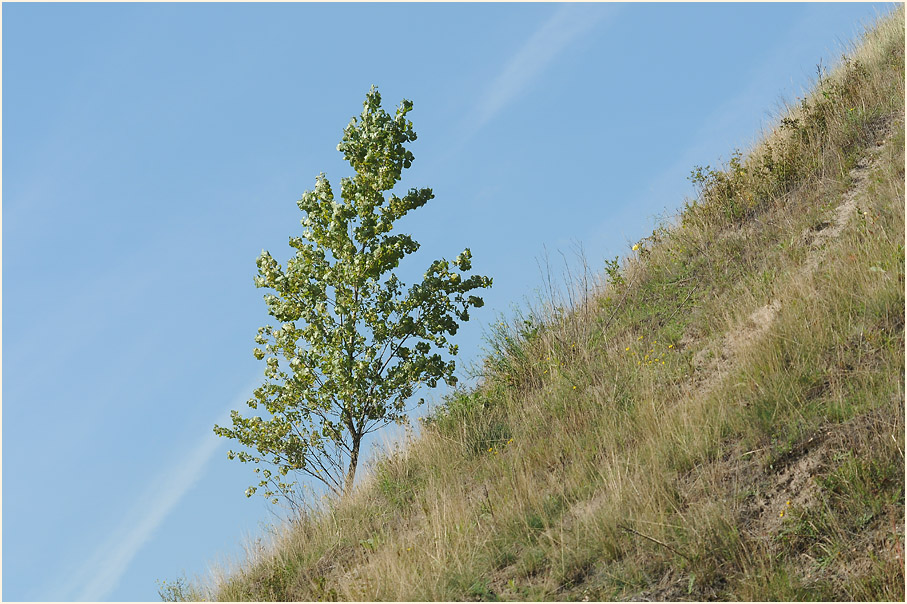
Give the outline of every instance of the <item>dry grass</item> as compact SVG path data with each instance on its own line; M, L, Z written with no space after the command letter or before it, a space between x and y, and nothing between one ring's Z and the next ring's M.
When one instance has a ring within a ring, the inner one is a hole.
M721 170L700 170L700 192L671 227L660 228L599 284L585 276L572 296L556 296L493 329L481 387L454 395L422 427L421 435L377 462L366 482L351 497L325 505L285 529L273 545L209 589L167 594L225 600L734 599L904 599L904 9L900 5L836 71L818 81L813 96L791 110L762 143Z

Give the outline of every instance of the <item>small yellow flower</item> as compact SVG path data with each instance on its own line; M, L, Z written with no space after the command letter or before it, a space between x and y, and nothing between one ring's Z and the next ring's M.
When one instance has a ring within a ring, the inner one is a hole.
M639 249L639 244L635 244L632 246L632 250L635 251Z
M786 500L786 505L789 506L791 505L791 501L789 499L787 502Z
M576 390L577 387L575 386L573 386L573 390Z
M625 351L629 351L630 349L631 348L627 347L626 346Z
M779 517L783 517L784 515L784 510L782 510L779 515Z

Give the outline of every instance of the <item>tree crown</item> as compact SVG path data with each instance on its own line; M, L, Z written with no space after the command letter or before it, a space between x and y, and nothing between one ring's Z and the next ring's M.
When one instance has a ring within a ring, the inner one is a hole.
M420 282L407 289L394 272L404 257L417 251L420 245L408 234L393 232L396 221L435 197L429 188L411 189L401 197L391 192L415 158L404 145L417 139L408 115L413 103L403 100L392 117L382 108L380 95L374 86L367 95L360 116L351 120L338 147L356 174L341 180L339 201L323 173L318 176L313 190L305 192L297 204L304 213L302 236L289 238L295 254L283 268L266 250L258 257L255 286L271 290L264 296L269 314L282 324L259 328L253 354L265 363L265 382L247 403L253 409L265 408L271 417L242 417L236 410L231 413L233 428L215 427L216 434L235 439L255 452L228 453L239 461L275 465L277 472L256 467L263 480L246 491L250 497L261 486L269 499L282 495L290 499L295 482L283 478L293 470L317 479L339 495L353 484L362 437L391 422L407 422L407 403L422 384L434 388L439 381L456 384L454 359L445 360L441 352L456 356L457 348L449 339L469 317L469 307L482 307L483 299L469 292L492 286L490 277L465 274L471 270L471 251L467 248L452 261L441 259L431 263Z

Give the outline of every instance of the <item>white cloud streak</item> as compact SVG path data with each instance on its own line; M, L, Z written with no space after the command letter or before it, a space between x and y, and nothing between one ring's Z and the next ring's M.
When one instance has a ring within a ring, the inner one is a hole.
M89 577L79 590L71 581L69 593L78 590L78 595L75 599L81 601L101 601L114 590L137 554L200 478L215 452L225 443L210 430L196 444L192 450L171 467L164 469L151 484L129 514L126 522L107 539L83 567L78 577ZM251 384L237 396L230 409L235 409L245 401L255 384ZM216 423L223 425L229 425L229 409Z
M213 433L202 440L178 467L169 469L166 474L169 478L165 487L146 504L137 524L116 535L116 539L111 548L101 553L97 572L83 588L77 599L81 601L101 601L114 589L136 555L149 540L156 530L200 477L204 469L221 443Z
M619 8L611 4L562 4L526 41L504 64L502 68L479 96L479 100L459 125L457 134L442 156L436 158L429 164L434 170L447 165L452 157L456 157L475 134L496 117L530 87L568 46L588 33L604 19L613 17Z
M616 7L584 4L566 4L559 7L555 12L524 44L510 59L496 78L492 81L472 115L469 128L470 134L479 130L496 116L517 97L553 62L555 58L573 42L594 28L603 17L613 14Z

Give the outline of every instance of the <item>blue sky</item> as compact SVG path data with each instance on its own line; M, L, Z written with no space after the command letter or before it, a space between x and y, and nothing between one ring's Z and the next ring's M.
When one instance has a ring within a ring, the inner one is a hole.
M3 4L3 345L3 600L156 600L156 580L206 574L208 565L242 556L242 544L276 518L265 500L242 495L252 480L251 468L225 459L229 444L211 431L261 383L263 366L251 356L256 329L269 322L260 291L253 286L256 256L265 248L283 263L290 255L287 238L301 232L296 201L323 170L334 184L350 173L335 145L372 84L378 85L389 111L404 97L414 101L415 163L403 176L403 187L432 186L437 197L401 225L423 244L413 267L472 248L475 270L495 278L484 307L458 335L462 363L479 358L483 326L539 290L539 259L581 245L595 268L650 232L658 214L675 212L692 191L686 177L694 164L717 164L736 147L748 147L781 105L806 89L821 58L826 64L887 4L8 4Z

